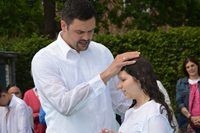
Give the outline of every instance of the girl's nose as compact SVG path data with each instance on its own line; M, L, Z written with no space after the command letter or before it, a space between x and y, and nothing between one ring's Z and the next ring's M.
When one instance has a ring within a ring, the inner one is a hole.
M117 88L120 89L122 88L122 86L120 82L120 80L117 85Z

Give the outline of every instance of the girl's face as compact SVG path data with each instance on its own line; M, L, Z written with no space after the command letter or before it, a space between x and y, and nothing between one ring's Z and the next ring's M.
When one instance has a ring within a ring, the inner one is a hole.
M139 81L140 80L138 80L134 78L125 71L120 71L118 75L119 79L118 86L117 84L117 88L122 90L122 91L128 100L129 99L138 99L138 96L139 98L141 93L142 95L142 91L143 91L141 87L141 85Z
M186 65L186 70L188 73L190 78L192 76L197 76L198 74L198 66L193 62L188 62Z
M18 87L14 86L8 89L8 91L9 94L15 94L15 96L19 97L17 98L22 98L22 93Z

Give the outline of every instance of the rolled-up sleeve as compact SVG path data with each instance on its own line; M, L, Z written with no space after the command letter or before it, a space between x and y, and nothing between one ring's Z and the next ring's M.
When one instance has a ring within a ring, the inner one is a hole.
M102 80L101 81L100 75L98 75L92 79L87 82L84 82L76 86L75 88L71 89L67 88L61 76L60 77L60 72L56 63L58 61L53 61L53 57L51 60L47 60L50 58L46 56L48 55L45 55L37 57L37 56L33 58L32 65L32 70L34 82L36 86L44 97L49 101L50 104L54 106L54 108L64 115L71 115L83 108L95 98L99 95L104 91L106 87ZM71 79L72 81L73 83L73 79Z

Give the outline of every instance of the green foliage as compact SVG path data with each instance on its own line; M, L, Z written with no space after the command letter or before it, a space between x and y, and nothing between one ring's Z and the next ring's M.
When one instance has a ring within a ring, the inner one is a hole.
M162 31L149 32L141 30L136 30L130 31L125 34L111 34L95 35L92 40L103 44L110 49L114 56L121 53L129 51L140 51L142 55L146 56L151 62L153 66L158 80L160 80L168 92L171 100L171 105L176 113L175 98L175 89L177 80L184 77L183 73L181 70L181 66L186 57L191 56L195 57L200 63L199 50L200 52L200 28L182 27L184 28L170 28L168 32ZM21 39L17 38L9 39L5 37L0 37L0 51L9 51L18 52L19 54L16 60L16 74L17 83L21 84L25 91L29 89L34 86L30 73L31 65L31 61L35 53L55 40L46 40L48 39L33 33L32 38L25 38Z
M45 39L43 36L38 36L37 34L33 33L34 34L30 37L32 38L22 38L24 39L17 38L9 39L0 37L0 51L9 51L18 52L19 54L19 55L16 59L16 82L20 84L22 87L24 92L33 87L34 87L33 81L30 73L31 67L31 62L33 57L35 53L52 42L54 40L47 40L47 36Z
M97 13L96 26L95 32L98 33L102 28L108 31L110 23L115 25L119 28L123 27L123 22L128 18L132 18L125 25L129 31L135 28L149 31L156 30L160 27L167 25L172 27L189 26L193 27L200 26L200 0L177 0L179 1L170 0L166 1L162 0L114 0L88 0L93 4L95 8ZM43 5L42 0L0 0L0 36L15 37L15 36L22 37L30 37L32 34L34 32L40 35L44 34L43 33L44 25L44 18ZM47 0L50 2L56 2L56 8L55 12L60 13L62 9L63 5L65 1L61 0ZM59 22L61 18L59 15L53 19Z
M42 1L40 0L1 0L0 5L0 36L6 36L10 38L11 37L19 36L26 37L31 37L33 31L38 33L42 32L43 20L44 22L43 18Z
M116 5L112 10L108 11L108 18L112 23L117 25L118 27L122 27L122 22L128 17L132 18L132 21L126 23L126 26L129 30L134 28L137 27L137 29L146 30L150 31L153 30L157 30L157 28L166 25L168 25L172 27L177 27L185 25L186 26L200 26L200 13L199 15L200 10L199 5L200 7L200 1L198 0L181 0L177 1L171 0L164 1L164 0L125 0L125 2L124 3L118 2L119 3L114 5ZM120 16L118 11L122 10Z
M142 55L148 58L151 62L154 68L155 74L156 72L157 79L161 81L165 88L167 90L171 100L171 105L175 112L176 111L175 100L175 93L176 84L177 80L184 77L184 75L181 69L181 66L186 57L191 56L196 58L200 63L199 51L200 53L200 28L183 27L185 28L170 28L168 32L162 31L150 32L139 30L134 30L125 34L117 34L111 35L105 34L98 36L96 35L93 40L103 44L110 49L114 56L121 53L129 51L140 51Z

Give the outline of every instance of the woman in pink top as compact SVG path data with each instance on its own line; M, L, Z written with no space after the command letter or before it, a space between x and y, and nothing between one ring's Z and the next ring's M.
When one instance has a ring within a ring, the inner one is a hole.
M34 133L45 133L46 129L46 125L41 124L39 121L39 117L40 107L41 105L39 99L38 92L37 94L37 90L38 89L35 88L31 89L26 92L25 92L23 100L27 103L27 105L31 107L33 111L34 127Z
M188 57L184 62L182 67L183 69L183 71L186 77L178 80L176 87L176 104L178 112L178 122L180 129L180 133L183 133L190 132L192 131L188 131L188 127L190 127L190 126L194 129L196 133L200 133L200 93L199 95L200 89L200 83L199 64L197 60L191 57Z

